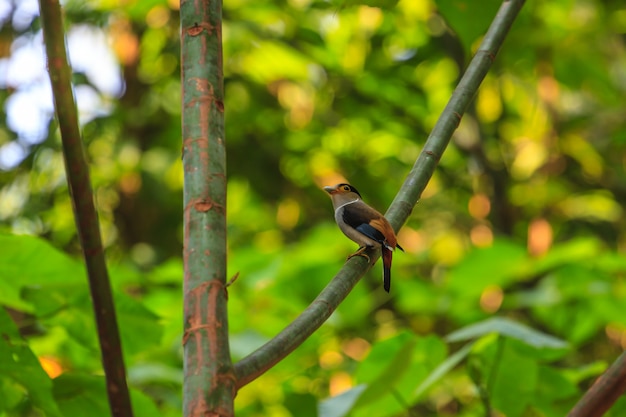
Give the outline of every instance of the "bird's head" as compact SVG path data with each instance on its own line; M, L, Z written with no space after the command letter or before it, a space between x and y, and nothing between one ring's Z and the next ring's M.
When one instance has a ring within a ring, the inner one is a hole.
M345 183L341 183L334 186L327 186L323 188L331 197L334 203L341 203L361 199L361 195L354 187L349 184Z

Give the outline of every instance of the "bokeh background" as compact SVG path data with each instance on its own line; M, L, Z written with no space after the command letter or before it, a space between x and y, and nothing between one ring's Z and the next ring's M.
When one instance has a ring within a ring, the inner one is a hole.
M505 416L564 416L597 375L626 347L624 202L626 198L626 6L619 0L542 0L527 2L417 206L398 237L406 252L395 254L391 295L382 291L379 264L356 287L328 322L286 360L238 393L236 404L239 416L339 416L346 403L351 416L482 416L489 405ZM423 0L332 2L316 0L225 0L223 25L228 189L229 275L241 274L228 293L232 356L236 361L276 334L313 300L356 247L334 225L331 203L320 187L346 180L355 185L370 204L384 211L403 181L499 6L499 1ZM182 244L182 180L178 1L67 0L63 2L83 133L113 282L134 403L147 415L177 416L181 412ZM50 400L66 415L107 415L96 337L64 173L59 135L53 112L36 0L1 0L0 19L0 299L33 353L33 376L26 381L13 368L0 369L0 415L50 415ZM610 415L626 413L624 401ZM36 370L39 361L49 376Z

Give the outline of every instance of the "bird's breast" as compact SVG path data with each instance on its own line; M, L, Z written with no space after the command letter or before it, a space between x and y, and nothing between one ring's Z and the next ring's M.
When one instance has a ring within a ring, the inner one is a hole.
M335 215L335 219L338 225L341 230L347 237L361 246L380 247L380 243L368 237L349 225L344 221L344 209L343 207L336 210Z

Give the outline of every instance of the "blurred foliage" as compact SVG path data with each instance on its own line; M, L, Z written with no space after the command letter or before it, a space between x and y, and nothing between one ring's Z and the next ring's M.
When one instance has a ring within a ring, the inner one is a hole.
M383 293L377 264L321 329L289 357L236 395L238 416L483 416L488 406L507 416L564 416L597 375L626 347L625 279L626 113L626 9L622 2L605 0L528 1L416 209L398 236L407 253L396 255L391 296ZM229 292L231 348L236 361L282 330L316 295L355 247L333 224L331 204L319 187L348 179L372 205L382 209L392 200L500 2L410 0L347 1L301 0L271 1L225 0L223 27L229 181L229 271L241 275ZM84 133L117 304L136 415L179 416L181 407L182 194L178 17L176 1L68 0L64 1L68 30L105 39L114 58L117 81L108 84L100 78L104 61L73 55ZM0 309L0 416L107 414L95 330L65 182L59 138L47 98L29 96L36 80L45 79L43 59L35 66L23 65L24 51L42 43L35 1L5 2L0 39L1 96L6 117L0 121L0 299L11 318ZM21 110L40 139L19 130L13 118ZM626 401L620 400L608 415L626 415ZM89 113L83 96L96 103Z

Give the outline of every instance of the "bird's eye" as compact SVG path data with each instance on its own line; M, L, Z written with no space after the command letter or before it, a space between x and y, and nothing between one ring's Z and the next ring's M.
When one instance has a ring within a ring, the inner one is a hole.
M343 187L344 192L345 191L350 191L350 190L349 186L345 185Z

